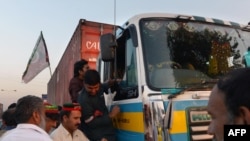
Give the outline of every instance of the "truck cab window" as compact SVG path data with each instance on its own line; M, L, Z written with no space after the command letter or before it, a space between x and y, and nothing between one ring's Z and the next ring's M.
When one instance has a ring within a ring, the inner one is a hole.
M126 37L119 43L118 44L117 53L120 55L117 55L117 67L118 77L120 76L122 80L119 85L119 91L114 99L114 100L118 100L134 98L138 97L138 87L137 62L136 49L133 45L132 40L130 37L129 33L127 31Z
M130 37L127 41L126 50L126 65L127 79L126 77L127 86L129 87L133 86L132 87L137 85L138 79L137 74L136 57L135 47L133 47L131 38Z

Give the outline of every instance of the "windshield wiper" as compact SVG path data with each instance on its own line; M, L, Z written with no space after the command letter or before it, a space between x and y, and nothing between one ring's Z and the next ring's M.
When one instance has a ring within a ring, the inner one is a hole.
M199 83L196 83L190 87L182 88L184 89L179 89L179 91L175 93L171 93L168 97L168 99L176 98L177 96L182 94L187 91L202 90L206 89L210 88L209 89L218 82L218 79L211 79L209 80L203 80Z

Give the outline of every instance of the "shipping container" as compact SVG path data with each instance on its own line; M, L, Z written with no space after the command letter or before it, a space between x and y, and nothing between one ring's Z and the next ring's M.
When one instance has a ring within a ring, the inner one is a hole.
M52 76L47 85L48 102L59 105L61 105L66 102L70 102L70 96L68 90L70 80L73 76L73 71L74 63L82 58L83 59L87 60L89 63L90 68L95 69L96 69L96 64L97 60L100 50L99 43L99 39L102 34L111 33L113 32L114 26L110 24L88 21L84 19L80 19L78 24L67 46L65 51L62 56L58 64L58 65L52 75Z

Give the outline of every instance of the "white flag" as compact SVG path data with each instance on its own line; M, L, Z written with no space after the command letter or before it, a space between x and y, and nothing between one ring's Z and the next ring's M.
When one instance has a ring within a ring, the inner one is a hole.
M43 37L42 31L41 33L36 44L34 49L33 50L32 54L28 62L25 72L23 74L22 79L24 83L28 83L29 82L44 69L50 65L49 62L48 52L47 49L45 41Z

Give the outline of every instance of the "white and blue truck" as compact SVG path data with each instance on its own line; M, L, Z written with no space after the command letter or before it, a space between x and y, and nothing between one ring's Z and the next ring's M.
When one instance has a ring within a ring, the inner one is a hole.
M113 100L106 105L110 106L115 105L120 105L121 112L113 121L116 128L119 141L212 141L213 136L208 134L207 131L211 118L206 109L207 104L211 90L219 78L231 70L244 67L248 67L249 62L248 49L250 45L250 26L228 21L217 19L186 15L158 13L147 13L134 16L124 23L124 25L115 27L116 31L113 33L103 34L100 38L100 58L97 68L101 75L103 81L109 78L118 78L122 80L111 92L115 93Z

